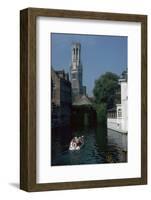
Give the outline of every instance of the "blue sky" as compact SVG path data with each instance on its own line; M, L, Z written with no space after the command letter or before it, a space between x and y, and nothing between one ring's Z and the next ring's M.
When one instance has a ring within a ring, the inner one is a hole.
M60 70L64 69L66 72L70 72L71 58L71 47L73 42L77 42L81 43L81 60L83 67L83 85L86 85L88 95L92 96L93 94L94 83L96 79L98 79L100 75L104 74L106 72L112 72L120 75L122 71L127 68L127 50L128 40L127 36L115 36L95 35L69 34L55 33L51 33L51 64L55 70Z

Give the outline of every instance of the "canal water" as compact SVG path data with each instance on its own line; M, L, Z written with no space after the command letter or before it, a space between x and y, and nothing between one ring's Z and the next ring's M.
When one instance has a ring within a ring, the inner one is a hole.
M107 132L110 131L110 136L111 134L111 130L107 130L106 128L101 127L97 126L99 127L87 128L83 128L76 130L72 130L72 129L68 127L64 127L58 128L52 130L51 141L51 165L54 166L71 165L92 164L111 163L115 163L126 162L127 158L126 152L124 152L114 143L112 143L111 137L109 141ZM71 139L75 136L81 136L83 135L84 137L84 146L78 151L71 151L69 150L69 146Z

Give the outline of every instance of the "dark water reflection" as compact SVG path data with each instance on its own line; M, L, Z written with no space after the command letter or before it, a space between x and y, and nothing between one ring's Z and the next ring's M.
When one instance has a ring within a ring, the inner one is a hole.
M78 130L71 130L70 127L63 127L55 129L52 130L51 148L51 165L54 166L69 165L90 164L109 163L113 163L126 162L126 155L116 146L110 141L110 144L108 141L106 128L104 127L96 126L98 127L88 128L82 128ZM80 135L84 135L85 139L85 145L78 151L69 151L69 144L71 140L74 136L82 136Z

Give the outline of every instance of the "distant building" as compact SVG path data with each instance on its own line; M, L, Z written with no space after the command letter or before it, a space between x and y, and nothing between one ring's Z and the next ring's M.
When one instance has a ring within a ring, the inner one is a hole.
M62 70L60 71L54 71L52 67L51 72L51 94L52 112L52 127L60 126L63 125L67 125L70 123L71 113L72 98L71 93L71 84L69 80L69 75Z
M121 102L120 104L116 104L116 107L109 110L108 111L107 121L108 135L108 142L112 144L116 145L121 149L124 154L123 155L125 158L126 154L123 152L127 152L127 144L128 126L128 87L127 78L128 77L123 77L119 79L119 81L121 88ZM125 74L123 75L125 76Z
M83 86L83 95L87 96L85 95L87 95L86 89L86 86Z
M124 73L124 77L121 77L119 80L119 81L121 88L121 102L120 104L116 104L116 107L109 110L108 109L108 113L107 122L108 128L119 131L123 132L127 132L128 130L128 90L127 77Z
M121 104L117 104L117 115L118 123L121 129L126 132L128 131L128 87L127 80L125 79L120 79L119 82L120 80L121 90Z
M73 102L73 105L80 105L78 106L85 105L92 105L92 102L91 101L87 96L83 95L81 96L76 98L76 101Z
M86 95L86 86L83 86L83 70L81 60L81 44L79 43L73 43L72 46L72 58L70 70L71 79L72 91L72 95L73 99L78 96L80 96L84 94Z

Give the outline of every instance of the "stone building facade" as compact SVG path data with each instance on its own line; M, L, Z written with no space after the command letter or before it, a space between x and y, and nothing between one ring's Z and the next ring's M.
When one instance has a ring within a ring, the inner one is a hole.
M64 70L58 71L53 70L53 67L51 70L51 101L52 107L51 105L52 111L52 127L62 126L63 125L67 125L70 123L71 115L72 98L71 93L71 82L69 81L69 77L68 73L65 73Z

